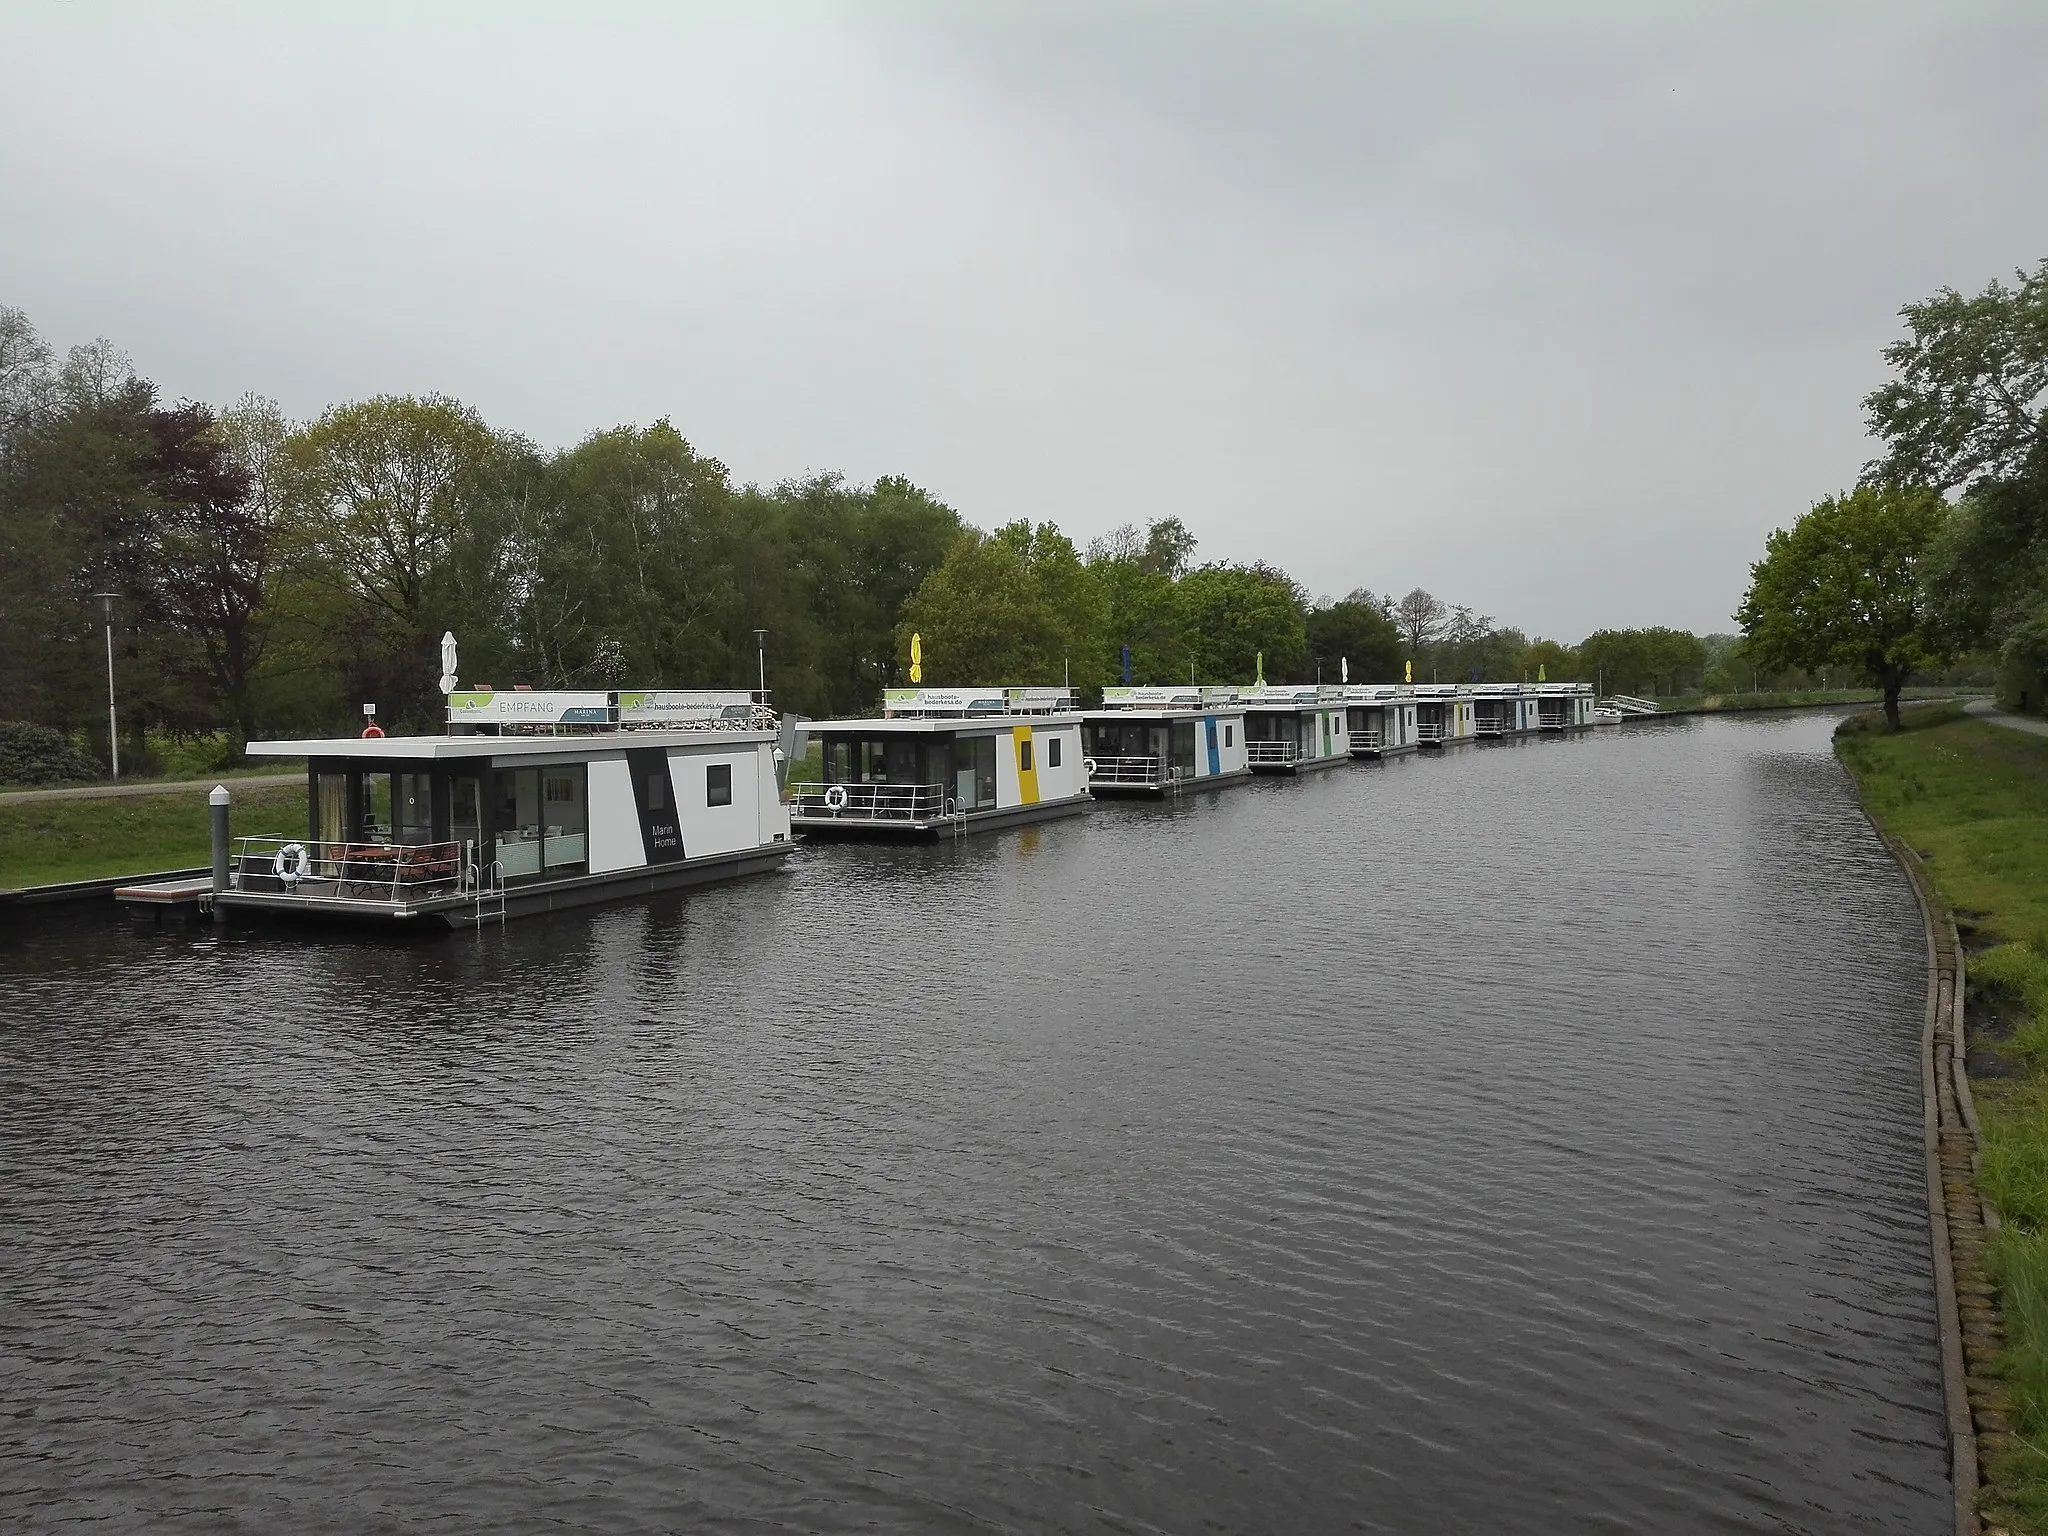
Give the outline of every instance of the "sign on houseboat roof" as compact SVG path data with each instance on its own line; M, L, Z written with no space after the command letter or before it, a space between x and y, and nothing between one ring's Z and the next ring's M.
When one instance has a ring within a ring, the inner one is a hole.
M894 689L884 691L884 716L967 716L983 714L1045 714L1072 709L1073 697L1069 689L1058 687L958 687Z
M1314 705L1327 701L1341 700L1347 693L1345 685L1282 685L1270 683L1241 690L1237 701L1247 705Z
M1387 701L1403 697L1407 691L1403 684L1352 684L1345 687L1343 698L1353 701Z
M614 723L611 695L602 691L471 691L454 691L447 695L447 717L449 724L585 725L605 726Z
M730 722L742 726L751 720L755 706L753 694L742 690L656 690L652 691L621 691L616 695L619 721L622 725L664 725L681 726Z

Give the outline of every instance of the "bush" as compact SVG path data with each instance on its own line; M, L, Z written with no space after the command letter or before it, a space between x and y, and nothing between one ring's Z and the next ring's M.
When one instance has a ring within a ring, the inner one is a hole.
M99 764L76 748L68 738L54 729L22 721L0 721L0 784L46 784L96 780L104 776Z

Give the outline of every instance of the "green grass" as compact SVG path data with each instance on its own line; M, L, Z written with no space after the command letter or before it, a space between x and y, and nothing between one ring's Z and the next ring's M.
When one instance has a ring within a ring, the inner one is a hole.
M0 889L204 866L210 859L209 808L204 794L165 794L0 804ZM306 789L301 785L239 790L233 797L230 826L235 835L304 835L307 823Z
M1735 692L1654 697L1653 701L1668 712L1717 712L1853 704L1876 704L1881 702L1880 692L1868 688L1777 692ZM1902 690L1903 700L1949 699L1957 691L1946 688L1909 688ZM1989 689L1968 691L1987 694Z
M2001 1362L2020 1446L1988 1468L2001 1511L2019 1529L2048 1533L2048 739L1967 719L1956 704L1912 710L1898 734L1883 733L1881 716L1855 716L1838 731L1835 744L1876 820L1918 852L1969 945L1986 946L1966 956L1972 1057L1990 1057L1997 1071L1973 1074L1972 1087L1986 1139L1980 1184L2004 1222L1990 1252L2008 1346Z

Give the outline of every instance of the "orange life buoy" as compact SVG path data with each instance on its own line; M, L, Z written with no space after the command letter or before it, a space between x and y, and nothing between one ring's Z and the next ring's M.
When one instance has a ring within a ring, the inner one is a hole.
M363 739L379 739L385 737L385 732L374 722L365 727L361 734Z

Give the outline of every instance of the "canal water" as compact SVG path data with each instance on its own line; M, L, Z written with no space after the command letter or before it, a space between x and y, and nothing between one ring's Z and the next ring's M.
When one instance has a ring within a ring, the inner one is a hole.
M928 849L806 849L786 876L424 942L254 931L153 934L106 919L39 920L0 943L0 1525L154 1530L1687 1531L1940 1531L1947 1512L1915 1060L1925 973L1917 909L1827 749L1832 717L1676 721L1339 770Z

